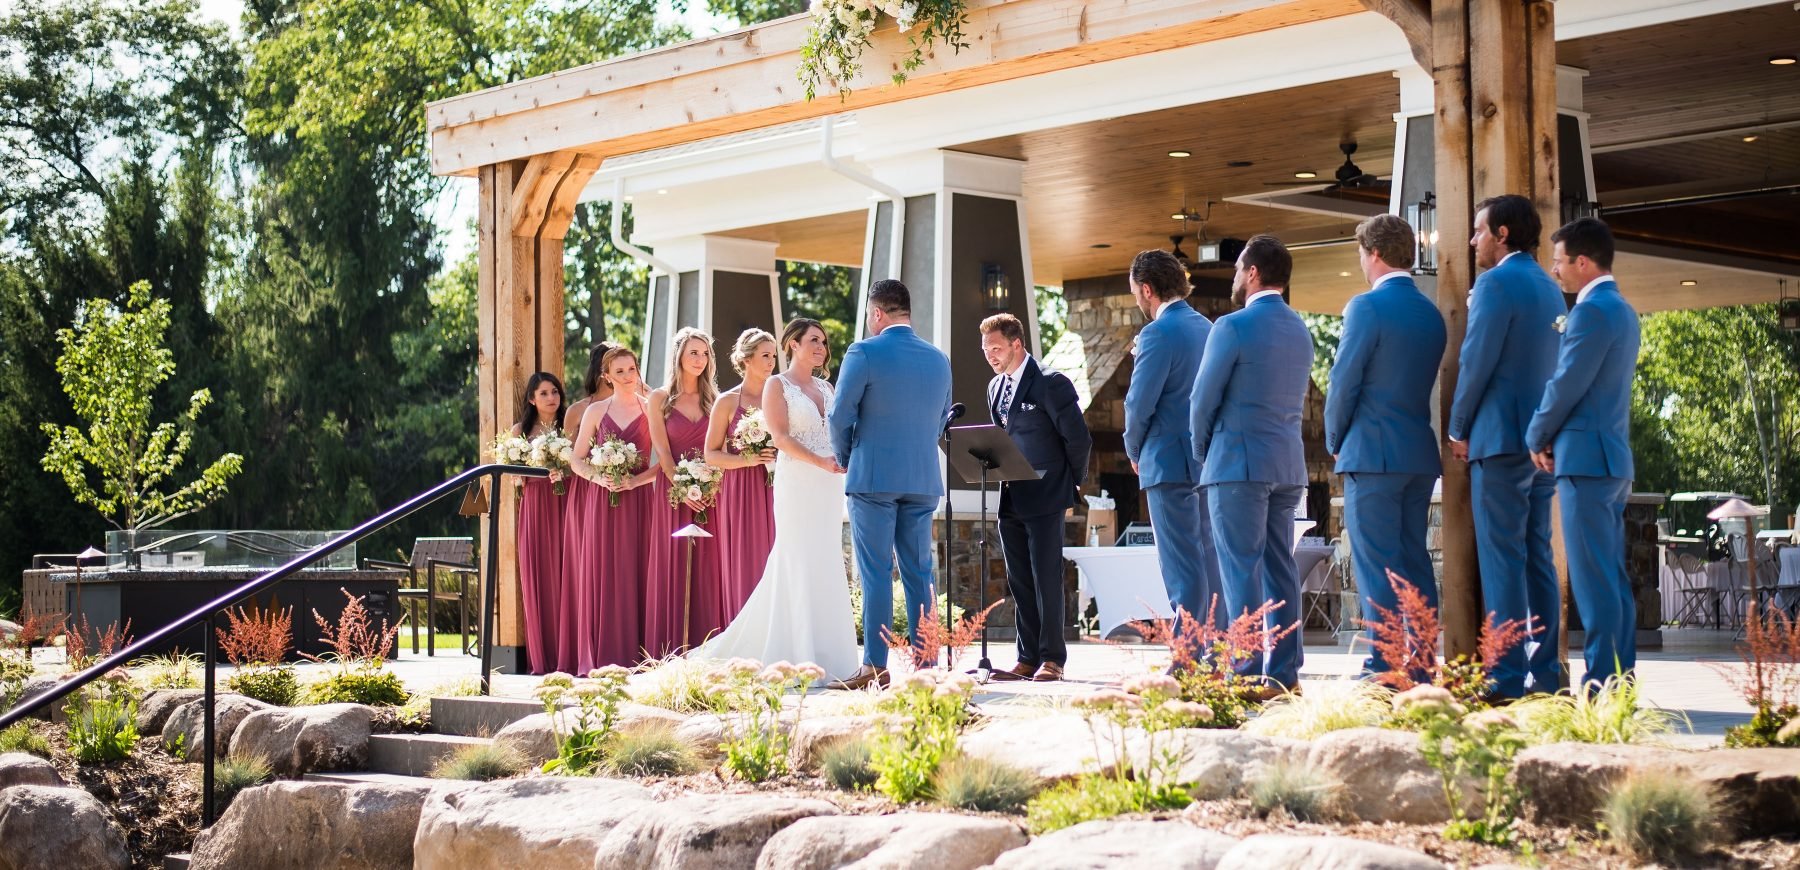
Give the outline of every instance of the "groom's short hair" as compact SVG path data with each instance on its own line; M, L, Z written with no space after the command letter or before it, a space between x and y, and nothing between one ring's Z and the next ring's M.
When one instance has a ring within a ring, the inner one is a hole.
M888 314L910 314L910 290L898 279L881 279L871 285L868 295L870 304Z

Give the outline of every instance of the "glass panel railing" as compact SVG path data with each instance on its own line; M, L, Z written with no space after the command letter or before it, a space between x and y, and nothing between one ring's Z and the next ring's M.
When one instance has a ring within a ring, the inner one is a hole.
M209 530L191 531L155 529L132 531L110 531L106 533L106 568L110 570L148 570L269 569L278 567L344 533L337 531ZM352 543L310 566L306 570L342 570L357 568L356 545Z

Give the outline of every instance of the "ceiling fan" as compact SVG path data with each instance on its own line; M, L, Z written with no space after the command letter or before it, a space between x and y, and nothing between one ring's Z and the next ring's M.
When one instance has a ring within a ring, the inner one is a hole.
M1334 173L1335 181L1323 189L1328 191L1343 190L1356 190L1372 187L1380 183L1380 178L1363 172L1353 161L1353 154L1358 150L1358 142L1347 139L1339 143L1339 149L1344 155L1344 162ZM1291 181L1265 182L1267 186L1315 186L1309 183L1297 184Z

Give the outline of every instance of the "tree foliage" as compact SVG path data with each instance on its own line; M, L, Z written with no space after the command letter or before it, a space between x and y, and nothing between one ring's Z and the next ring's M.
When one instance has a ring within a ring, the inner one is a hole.
M201 410L212 400L209 389L193 391L179 420L151 426L152 393L176 371L173 355L162 343L170 321L170 302L151 298L148 282L133 284L126 309L121 310L100 299L89 300L74 327L57 331L63 353L57 364L65 392L77 414L88 422L87 428L42 424L51 442L43 458L44 468L60 475L79 503L95 506L113 525L129 530L153 527L193 512L224 494L228 481L242 469L242 456L230 452L218 458L196 479L169 493L160 490L186 459Z

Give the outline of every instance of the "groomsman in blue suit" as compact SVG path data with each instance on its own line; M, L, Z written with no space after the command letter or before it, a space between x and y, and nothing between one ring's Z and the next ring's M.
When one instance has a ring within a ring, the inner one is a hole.
M1308 482L1300 424L1314 350L1306 325L1282 298L1292 271L1292 256L1276 237L1261 234L1251 239L1238 259L1232 299L1244 308L1219 319L1211 332L1193 392L1190 422L1196 461L1200 462L1230 617L1278 602L1264 620L1266 629L1297 627L1273 647L1238 666L1240 674L1265 680L1251 696L1261 701L1287 690L1296 691L1302 662L1300 580L1293 555L1294 515Z
M934 605L930 520L944 493L937 446L951 406L951 371L947 355L915 333L910 324L910 292L900 280L886 279L873 283L868 294L868 327L871 337L850 345L844 356L829 423L837 463L845 468L854 553L863 596L864 664L856 674L830 684L834 688L860 689L872 683L884 687L888 684L886 630L892 631L892 572L897 554L909 621L908 638L917 646L920 617Z
M1427 546L1430 497L1441 468L1438 441L1430 420L1431 396L1446 343L1445 323L1434 301L1426 298L1409 275L1417 250L1413 228L1397 216L1382 213L1356 227L1360 264L1371 289L1355 297L1345 309L1343 331L1325 402L1326 444L1344 481L1345 515L1366 626L1383 619L1377 606L1398 614L1398 599L1386 573L1391 570L1419 589L1436 610L1439 595ZM1363 664L1364 676L1388 672L1392 664L1373 651Z
M1608 226L1596 218L1580 218L1554 232L1552 272L1565 291L1577 294L1574 307L1551 327L1561 335L1558 363L1525 435L1535 464L1546 474L1555 474L1572 587L1586 633L1584 682L1591 689L1614 675L1630 675L1635 666L1635 601L1626 571L1623 512L1634 476L1634 463L1629 434L1630 397L1640 342L1638 313L1623 297L1610 272L1615 244Z
M1213 324L1185 301L1191 290L1185 267L1168 252L1151 249L1135 256L1129 275L1132 295L1149 321L1138 334L1125 407L1125 449L1147 498L1163 582L1173 612L1186 611L1194 620L1205 620L1211 611L1215 623L1223 626L1226 609L1207 506L1196 488L1199 475L1186 418L1194 382Z
M1474 283L1447 434L1454 457L1470 463L1472 500L1484 609L1503 621L1534 619L1536 650L1528 652L1524 643L1504 653L1490 674L1494 699L1517 699L1526 693L1528 676L1532 692L1555 692L1562 682L1559 652L1560 588L1551 548L1551 501L1555 491L1554 478L1533 466L1523 435L1556 364L1558 337L1550 325L1567 312L1561 291L1534 259L1542 231L1537 211L1525 196L1503 195L1484 200L1476 205L1471 241L1478 267L1485 270Z

